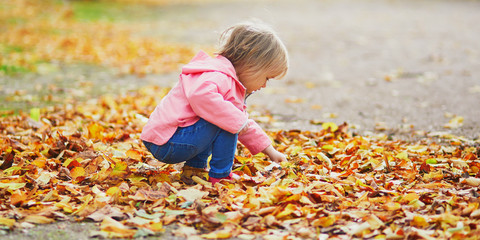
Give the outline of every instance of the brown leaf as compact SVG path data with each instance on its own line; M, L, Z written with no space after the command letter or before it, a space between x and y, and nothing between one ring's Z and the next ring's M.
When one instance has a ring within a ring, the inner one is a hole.
M13 164L15 155L15 151L11 151L5 155L3 163L0 166L0 170L4 170L11 167Z
M129 198L134 200L141 201L155 201L164 198L168 196L167 193L166 193L162 191L152 191L146 190L140 189L142 190L138 190L134 196L129 196Z
M108 217L118 220L121 220L125 218L125 216L123 213L119 208L110 206L111 205L106 205L106 206L102 208L87 216L87 218L97 222L99 222Z
M426 161L422 163L420 167L420 172L423 173L429 173L430 171L430 165L426 163Z

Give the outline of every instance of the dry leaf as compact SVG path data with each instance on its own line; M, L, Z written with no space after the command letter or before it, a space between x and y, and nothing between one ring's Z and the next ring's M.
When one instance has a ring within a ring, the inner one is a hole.
M105 217L100 225L101 232L102 231L108 233L109 238L110 237L123 238L131 238L135 235L136 231L136 230L130 228L115 220L110 217L106 216L108 217Z

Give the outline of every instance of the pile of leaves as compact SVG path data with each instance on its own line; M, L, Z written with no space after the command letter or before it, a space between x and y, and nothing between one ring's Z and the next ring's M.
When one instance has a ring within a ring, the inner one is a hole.
M479 186L480 182L480 143L450 136L442 145L428 139L414 143L391 140L385 137L351 135L346 124L323 123L323 131L268 131L275 147L288 156L289 161L280 165L271 163L263 154L253 156L240 144L233 169L241 178L231 182L224 181L214 186L197 178L194 186L185 185L179 179L181 165L164 165L155 160L142 145L139 134L149 115L168 89L149 87L117 97L109 96L76 105L64 105L22 115L0 118L0 230L5 233L18 228L29 228L35 225L67 220L99 222L99 229L92 236L127 238L162 234L165 225L174 224L180 227L173 234L189 238L200 237L210 239L237 237L250 240L259 235L266 239L327 238L347 239L354 238L422 238L426 239L447 238L475 238L480 232Z
M0 53L0 74L4 73L8 74L20 72L48 72L57 67L58 63L82 63L95 64L118 69L121 73L142 75L152 73L161 73L177 69L179 63L186 63L194 53L193 47L180 44L166 43L153 36L140 36L134 33L148 28L148 25L137 21L122 22L104 21L96 19L89 21L78 21L79 12L73 6L82 2L51 1L11 0L13 1L4 1L0 7ZM97 11L107 11L103 8L113 7L106 4ZM159 4L166 4L170 1L159 1Z

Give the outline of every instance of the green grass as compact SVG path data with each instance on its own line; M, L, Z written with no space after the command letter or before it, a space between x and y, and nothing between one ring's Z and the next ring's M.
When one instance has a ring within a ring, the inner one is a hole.
M29 70L21 66L10 65L2 64L4 65L0 65L0 75L3 74L7 75L11 75L19 73L25 73L29 72Z
M71 3L73 8L75 19L78 21L86 21L90 22L101 21L106 21L113 22L117 21L149 19L155 13L148 6L144 5L136 4L125 4L108 2L98 1L93 2L91 1L75 1Z
M24 18L16 17L14 18L8 18L6 21L7 24L15 25L22 24L26 23L26 20Z
M12 45L8 45L1 47L1 46L0 44L1 49L6 53L18 52L22 52L26 49L22 48L24 47Z
M79 21L98 21L100 20L115 21L118 9L118 6L114 6L117 4L109 4L101 2L86 2L80 1L73 3L74 13L75 19Z

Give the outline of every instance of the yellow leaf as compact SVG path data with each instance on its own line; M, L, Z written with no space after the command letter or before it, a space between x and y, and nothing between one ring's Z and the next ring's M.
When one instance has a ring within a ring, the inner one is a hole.
M34 120L38 122L40 119L40 109L38 108L34 108L30 109L30 117Z
M111 176L120 176L126 173L126 171L128 167L127 163L123 162L119 162L114 165L113 170L111 173Z
M295 194L290 196L283 201L287 202L294 201L299 201L301 197L301 195L297 194Z
M4 183L0 182L0 188L7 188L9 190L16 190L22 188L27 184L25 183L14 183L16 182L8 183Z
M402 160L408 160L408 153L405 151L401 151L403 152L398 153L395 157Z
M284 217L288 216L297 210L298 210L297 206L292 204L288 204L280 213L278 213L276 217L279 219Z
M326 145L322 146L322 149L328 151L330 151L334 149L334 146L332 145Z
M120 192L120 189L117 187L110 187L106 192L107 195L112 196Z
M417 216L414 216L412 221L411 224L412 226L422 228L428 227L429 225L425 218L421 216L415 215Z
M226 239L232 237L232 231L230 230L221 230L217 231L206 234L201 235L201 237L208 239Z
M73 179L75 179L79 177L84 177L86 173L84 168L82 167L77 167L73 168L70 172Z
M331 215L325 217L321 217L317 219L316 219L312 222L312 226L316 227L320 226L325 228L331 226L335 223L336 219L335 216Z
M16 222L15 219L12 219L0 217L0 225L6 226L10 228L11 226L12 228L15 223Z
M322 124L322 128L325 130L331 129L328 131L333 132L334 132L338 130L338 126L335 123L331 122L326 122Z
M58 202L60 203L56 203L55 206L59 208L62 208L63 211L67 213L72 213L73 211L73 209L71 205L67 203Z
M102 139L102 133L104 130L104 128L100 125L97 123L91 123L87 128L89 133L89 137L95 139Z
M153 223L149 225L149 229L155 232L162 232L166 230L163 228L163 224L160 222L156 222L158 223Z
M68 167L73 160L74 162L74 159L73 158L69 158L66 160L65 161L62 166L64 167Z
M457 116L451 119L450 119L448 123L444 125L444 128L447 128L452 129L461 127L463 124L464 118L460 116Z

